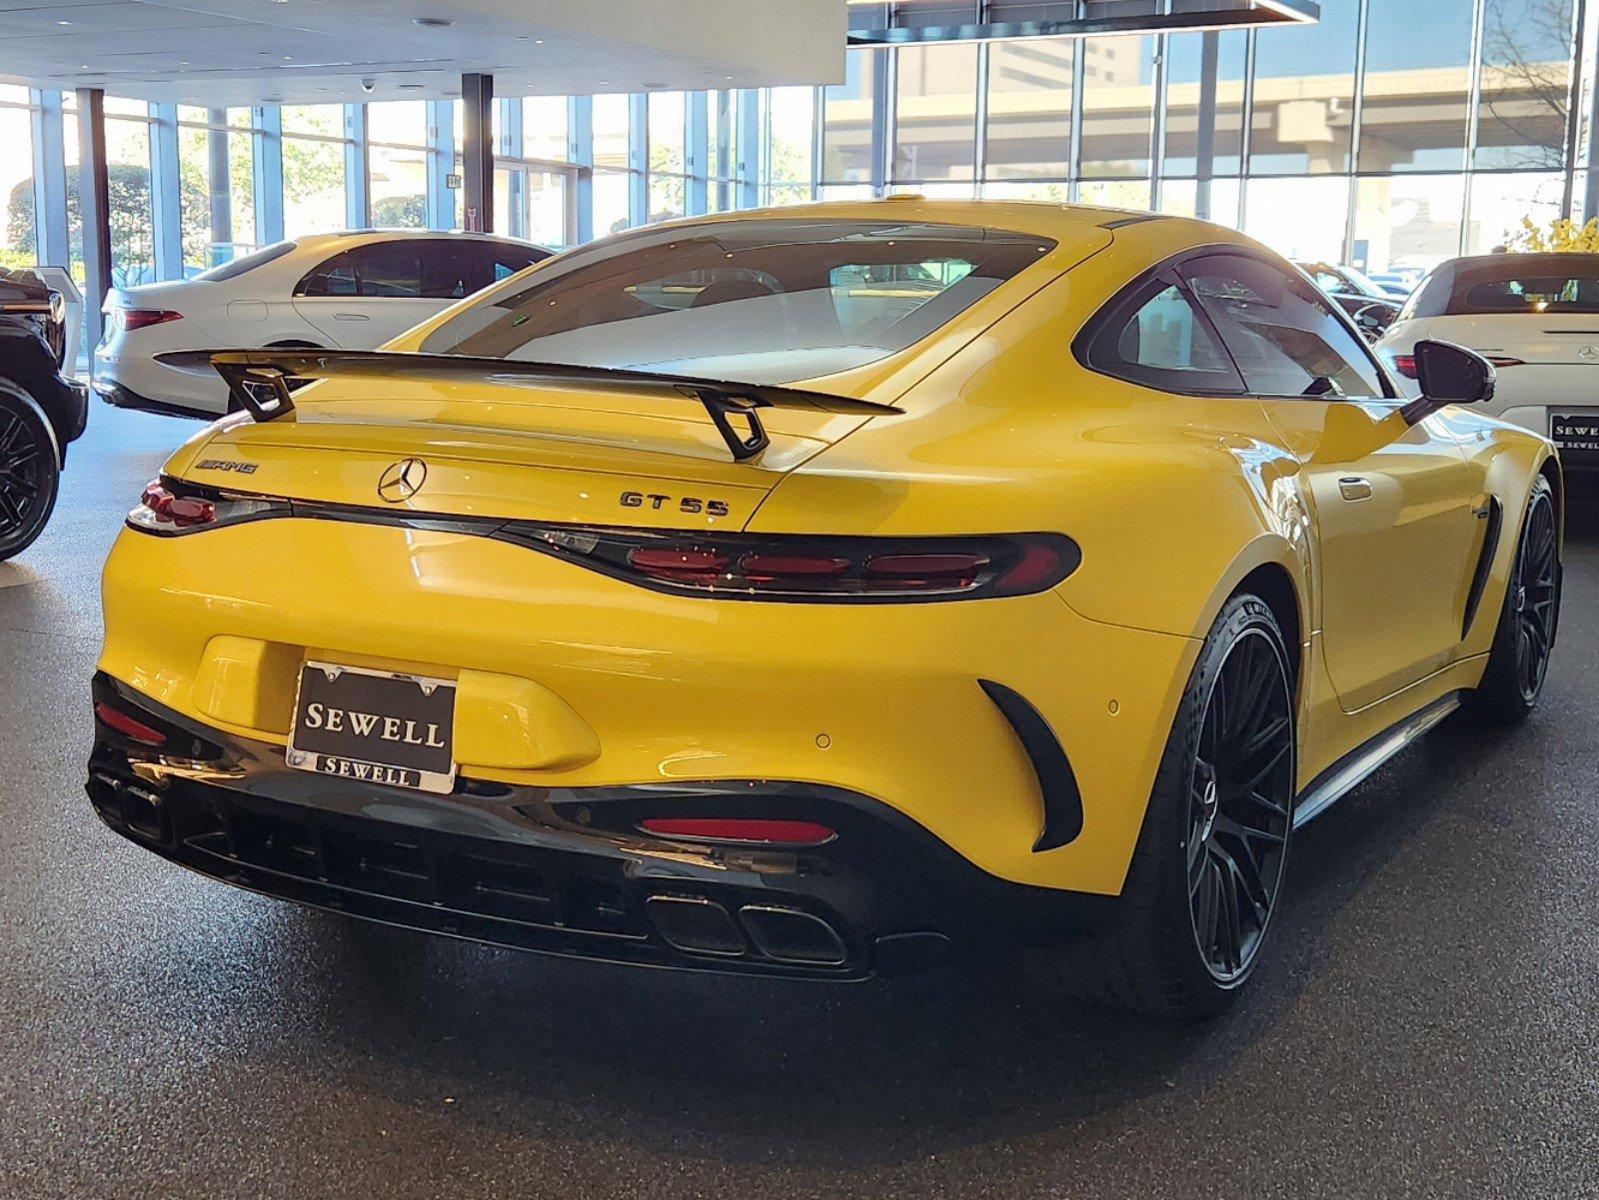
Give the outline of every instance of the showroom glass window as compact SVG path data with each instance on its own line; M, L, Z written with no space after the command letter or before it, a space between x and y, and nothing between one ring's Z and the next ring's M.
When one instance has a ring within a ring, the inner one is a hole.
M908 47L895 51L896 110L893 179L900 182L933 182L974 179L974 168L978 47L970 44Z
M737 207L737 179L739 171L739 109L737 91L713 90L705 93L706 147L706 161L702 164L694 164L694 171L707 177L706 212L719 212Z
M422 101L374 102L366 105L371 223L375 228L426 228L428 215L427 199L429 158L426 102Z
M109 184L108 216L111 234L113 287L135 286L156 281L150 139L151 120L147 103L108 96L105 100L105 129ZM64 144L67 167L67 197L68 229L72 250L71 273L80 286L84 285L83 235L78 147L80 143L74 97L66 96L64 107Z
M1073 79L1079 42L1071 40L1040 40L992 43L988 48L988 86L985 148L987 179L1065 179L1070 173L1071 117Z
M594 167L592 191L593 197L593 230L596 238L625 229L630 225L629 202L629 114L628 97L623 94L594 95L592 102L592 128Z
M1568 86L1572 45L1573 0L1484 0L1481 58L1482 78L1474 168L1558 171L1565 165L1566 128L1570 104Z
M1273 397L1347 398L1377 398L1386 395L1379 370L1358 338L1339 317L1326 297L1305 279L1257 259L1233 255L1215 255L1184 264L1179 273L1216 328L1251 394Z
M32 106L28 89L0 83L0 145L7 149L0 157L0 197L4 198L5 206L0 223L0 266L11 267L36 265L38 252L33 171L32 134Z
M1077 69L1083 77L1082 147L1080 173L1085 180L1137 178L1147 182L1150 172L1155 103L1155 54L1159 39L1152 36L1119 36L1083 39Z
M286 238L342 230L347 226L343 105L316 105L312 106L286 106L281 110L283 170L283 215Z
M683 93L650 93L647 100L649 172L649 221L655 221L685 216L685 99Z
M1287 175L1344 173L1350 170L1359 5L1352 0L1337 0L1323 5L1319 24L1259 30L1251 135L1251 173Z
M845 80L841 83L823 88L823 158L820 177L823 184L849 184L870 183L872 179L871 152L875 78L881 68L882 53L868 50L850 50L845 53Z
M762 177L764 181L764 202L770 204L803 203L812 199L811 179L812 175L816 104L814 89L806 87L778 87L765 90L762 96L764 125Z
M187 277L258 249L255 214L253 134L251 112L248 108L205 108L178 106L179 201L184 272Z

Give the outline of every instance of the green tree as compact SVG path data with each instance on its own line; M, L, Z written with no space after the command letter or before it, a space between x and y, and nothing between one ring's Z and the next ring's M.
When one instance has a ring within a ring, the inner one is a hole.
M375 202L372 209L373 225L378 228L425 228L427 223L426 196L421 194L384 197Z

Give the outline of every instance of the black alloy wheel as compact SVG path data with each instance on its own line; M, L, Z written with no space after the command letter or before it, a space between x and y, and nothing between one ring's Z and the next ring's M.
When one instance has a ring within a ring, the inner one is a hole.
M1560 572L1557 523L1553 503L1547 491L1534 492L1525 520L1525 531L1519 551L1513 581L1512 619L1515 623L1516 679L1523 702L1530 706L1535 703L1542 689L1556 632L1560 591Z
M1286 881L1297 766L1297 728L1292 651L1273 608L1258 595L1242 591L1227 600L1204 641L1175 714L1122 891L1114 907L1089 930L1038 960L1069 993L1091 1003L1186 1020L1214 1018L1239 995L1261 960L1266 933Z
M58 467L54 444L48 429L31 406L24 406L14 398L0 393L0 561L9 558L31 545L43 528L54 505L58 480Z
M1213 678L1203 717L1191 778L1186 854L1190 919L1197 949L1210 975L1224 987L1246 975L1262 942L1284 879L1293 798L1294 738L1291 691L1278 647L1261 627L1243 629Z

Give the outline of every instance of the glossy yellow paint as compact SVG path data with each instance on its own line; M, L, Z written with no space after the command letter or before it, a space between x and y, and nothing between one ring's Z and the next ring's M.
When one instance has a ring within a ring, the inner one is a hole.
M771 216L883 217L1009 227L1054 242L1032 265L927 339L874 365L802 386L899 405L904 415L859 419L782 412L768 422L774 445L758 460L733 464L697 404L567 395L553 389L329 381L297 393L294 418L259 426L229 417L191 440L167 465L169 475L242 490L399 511L775 533L928 534L1061 531L1082 546L1082 566L1053 593L996 600L900 605L743 603L658 594L531 551L454 532L283 518L166 540L124 530L106 566L104 671L164 704L242 736L285 743L298 664L308 658L457 678L456 744L463 774L556 787L751 777L814 782L872 795L918 821L983 870L1020 883L1104 893L1120 891L1167 734L1200 644L1225 599L1254 571L1272 572L1293 590L1299 639L1299 782L1435 697L1477 682L1531 479L1552 453L1543 438L1454 409L1409 427L1393 403L1174 396L1105 377L1078 365L1069 347L1086 320L1138 273L1194 245L1246 243L1236 232L1169 218L1104 228L1125 213L1047 204L900 200L776 210ZM981 677L1014 687L1047 717L1071 759L1085 803L1083 834L1061 849L1032 853L1042 813L1036 780L1014 735L976 683ZM1461 637L1465 595L1485 526L1473 515L1491 494L1505 504L1505 531L1477 622ZM375 497L382 470L411 454L430 464L427 487L397 507ZM726 516L686 516L671 504L621 507L626 491L723 500ZM1372 481L1372 500L1351 507L1338 491L1349 473ZM216 471L215 462L249 464L248 477ZM394 344L414 350L431 324Z

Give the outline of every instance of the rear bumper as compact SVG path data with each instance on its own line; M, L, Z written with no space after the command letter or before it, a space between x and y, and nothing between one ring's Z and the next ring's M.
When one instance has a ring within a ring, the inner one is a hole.
M227 387L216 373L203 369L180 369L155 361L153 354L176 348L140 336L149 330L133 335L119 334L97 353L92 383L95 392L115 406L177 416L213 419L229 411Z
M1110 895L1120 893L1176 704L1197 642L1086 620L1053 594L907 606L746 603L659 594L523 547L453 530L283 517L174 538L124 531L108 559L103 580L106 637L99 669L193 721L252 742L282 746L288 738L300 665L307 659L456 680L455 756L463 775L515 788L569 789L710 780L792 780L872 798L907 818L982 872L1017 884ZM1054 733L1079 788L1080 829L1053 826L1027 744L982 681L1022 696Z
M98 721L86 791L108 827L153 853L218 880L271 896L385 923L536 952L637 965L847 981L936 960L949 950L1048 943L1066 938L1101 917L1114 900L1009 884L983 873L912 821L879 802L840 789L808 784L731 781L626 787L536 788L461 779L452 795L438 796L336 780L287 769L280 747L232 736L188 719L100 673L93 682L94 697L171 734L166 748L145 748ZM803 850L721 847L652 837L637 830L638 819L667 807L713 815L775 815L822 822L838 833L833 842Z
M151 399L105 376L96 376L92 385L95 392L105 402L115 407L183 418L210 420L220 414Z

